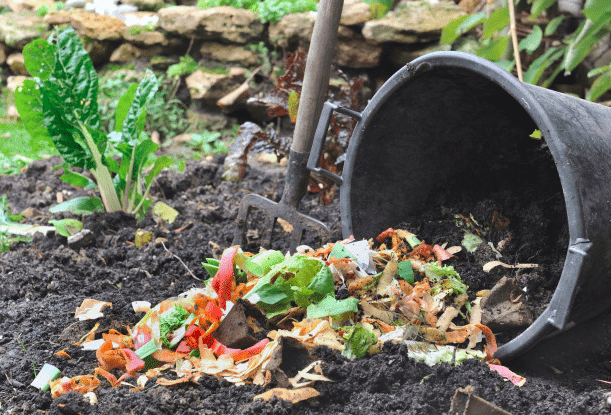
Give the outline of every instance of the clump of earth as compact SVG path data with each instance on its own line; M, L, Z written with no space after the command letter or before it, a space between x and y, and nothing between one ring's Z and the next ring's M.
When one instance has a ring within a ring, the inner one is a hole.
M152 195L180 212L174 224L158 222L149 217L138 223L135 217L120 213L91 215L81 219L95 237L80 245L71 244L59 234L38 235L30 242L18 242L0 256L0 409L6 414L106 414L110 413L157 414L317 414L447 414L455 389L472 385L475 394L514 414L611 414L611 385L598 380L611 380L611 352L607 343L591 341L593 354L577 354L573 364L559 365L549 350L503 364L527 379L525 386L517 387L489 369L486 363L472 359L458 366L441 364L431 367L410 358L405 346L386 344L380 354L353 360L321 346L312 352L322 363L323 373L333 381L313 384L320 397L294 405L276 398L266 402L252 398L273 386L235 385L206 375L198 381L170 387L156 385L153 378L144 390L132 391L126 385L113 389L104 381L95 392L99 402L92 406L82 395L72 392L53 400L49 393L28 386L44 363L54 364L68 377L92 373L98 364L94 353L73 345L99 321L99 333L135 325L141 317L133 312L131 301L144 300L154 304L200 285L209 277L201 264L206 258L219 257L223 249L232 244L236 215L242 196L251 192L279 201L284 183L284 169L271 166L252 165L243 179L235 183L222 180L222 155L206 161L188 161L184 173L166 171L158 178ZM61 169L53 169L60 159L33 162L22 175L0 177L0 193L7 195L12 213L25 212L28 223L46 224L65 215L48 213L60 193L69 199L82 193L59 180ZM507 245L507 254L513 262L540 262L544 271L512 271L508 274L530 289L527 302L536 315L550 299L557 282L550 278L562 268L562 248L551 253L539 252L533 260L523 247L551 246L527 238L527 230L539 222L545 228L544 212L532 210L527 218L494 235L495 250L511 231L514 246ZM458 211L434 212L403 224L428 243L460 244L465 232L453 222ZM481 252L459 253L450 263L473 290L490 289L502 276L501 269L491 276L479 268L495 254L483 247ZM329 243L341 239L338 199L328 206L319 206L317 195L307 195L300 210L328 224L334 232ZM76 321L74 311L86 297L113 303L98 321ZM498 201L483 201L468 209L478 223L491 222L494 210L513 219ZM133 243L138 228L154 232L153 242L137 249ZM603 326L596 326L598 331L611 332L608 317ZM64 348L71 360L53 355ZM257 231L249 233L249 243L256 245Z

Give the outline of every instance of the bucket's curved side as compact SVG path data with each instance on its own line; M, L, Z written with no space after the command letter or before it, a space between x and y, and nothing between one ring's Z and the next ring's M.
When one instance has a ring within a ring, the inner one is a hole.
M585 127L596 129L596 124L608 109L551 91L521 83L501 68L483 59L459 52L437 52L417 59L393 76L372 99L364 111L352 137L343 174L344 182L340 191L343 228L344 236L353 234L352 177L358 170L356 155L362 140L367 139L364 135L371 121L382 116L378 112L381 106L398 90L408 82L418 82L418 75L441 68L459 68L470 72L499 86L521 106L543 135L554 160L564 195L570 238L567 256L558 287L548 307L530 327L519 336L499 348L497 356L501 358L510 358L533 346L546 335L570 325L571 308L580 278L587 274L589 278L593 268L605 278L611 268L608 243L601 241L601 234L611 228L609 224L586 217L600 212L610 217L609 202L601 209L602 198L584 190L589 178L596 178L594 187L608 194L610 189L606 183L611 174L607 168L600 176L585 173L582 159L589 156L599 162L603 161L597 154L611 154L611 143L600 142L601 137L611 141L611 126L606 130L608 123L602 122L597 131L584 141L569 134L579 134L580 130L571 124L571 114L577 112ZM589 304L583 300L584 309L578 317L584 317L600 311L601 307ZM592 246L594 241L596 258L602 260L602 264L592 264ZM591 116L591 111L603 113Z

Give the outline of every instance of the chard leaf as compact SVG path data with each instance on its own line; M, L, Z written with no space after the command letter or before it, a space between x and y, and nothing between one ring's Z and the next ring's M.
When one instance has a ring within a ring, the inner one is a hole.
M128 89L124 94L118 101L117 108L115 114L115 132L120 133L122 132L124 123L134 99L138 84L134 83Z
M30 134L33 140L38 141L49 141L50 137L47 129L44 125L43 107L42 96L39 89L34 80L30 79L26 79L21 87L17 88L15 92L15 104L26 129Z
M55 213L60 212L69 211L75 214L90 214L96 211L103 212L104 210L101 199L97 197L79 197L67 201L54 206L49 209L50 212Z
M39 79L38 83L42 96L44 123L56 147L66 162L73 166L91 169L96 167L92 151L96 151L103 155L107 138L99 131L100 123L97 100L98 84L98 77L93 65L78 36L73 28L69 27L59 32L55 49L55 66L46 80ZM79 127L80 121L90 133L97 149L91 149L85 144L83 134Z
M358 308L357 305L359 301L357 298L352 297L337 301L333 295L327 295L319 304L312 304L307 307L307 318L321 318L339 316L346 313L353 312L358 312Z
M173 162L171 158L167 156L163 156L156 159L153 166L145 178L145 186L148 188L152 182L155 177L161 172L161 170L172 165Z
M145 107L147 102L153 98L158 88L157 80L152 71L148 70L147 71L135 91L130 105L126 114L124 114L126 103L129 99L130 90L126 93L127 97L125 102L122 103L122 107L117 107L116 120L123 118L122 129L122 142L126 143L131 146L136 146L141 132L144 126ZM120 109L123 113L119 114Z
M348 331L349 333L342 355L343 355L351 359L358 358L365 356L370 346L377 343L377 338L375 334L361 325L362 324L357 324Z
M63 175L59 178L63 181L67 183L78 187L82 187L87 190L92 189L96 189L97 187L96 182L81 174L65 169Z
M24 63L28 72L32 77L36 77L42 80L46 80L52 72L55 66L55 58L54 47L45 40L41 39L37 39L27 44L23 49Z

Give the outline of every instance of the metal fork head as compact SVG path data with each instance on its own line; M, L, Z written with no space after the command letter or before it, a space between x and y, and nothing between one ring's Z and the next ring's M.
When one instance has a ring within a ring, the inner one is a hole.
M290 224L293 228L290 232L290 240L289 249L292 254L300 244L306 233L311 233L320 237L322 242L328 240L331 234L330 229L323 223L316 219L299 212L293 207L281 202L277 203L259 195L255 194L249 194L244 197L241 202L237 217L233 243L235 245L244 245L247 241L246 235L248 223L248 219L254 209L262 212L265 217L264 222L264 230L261 239L261 246L265 248L271 247L273 229L276 224L278 219L282 219Z

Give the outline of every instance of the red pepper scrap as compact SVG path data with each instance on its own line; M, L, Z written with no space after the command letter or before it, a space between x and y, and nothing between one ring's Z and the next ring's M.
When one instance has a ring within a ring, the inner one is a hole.
M224 253L220 261L218 270L212 281L212 286L219 298L219 305L221 309L225 309L227 300L231 298L234 283L233 272L233 259L239 248L239 246L234 246L227 249Z
M266 344L270 342L270 339L264 339L260 341L254 345L246 349L238 349L228 348L221 343L216 340L213 337L209 348L218 356L225 354L227 354L232 357L235 362L247 359L258 354L262 351Z
M388 228L388 229L378 235L376 239L377 241L377 242L381 243L387 238L392 236L395 232L393 228Z

